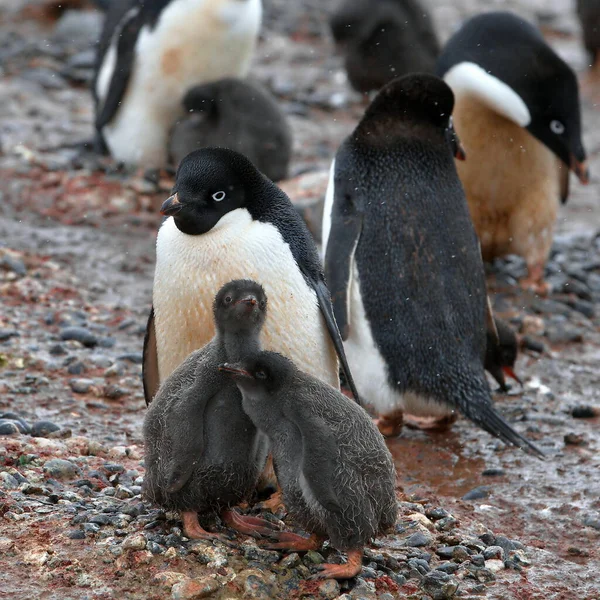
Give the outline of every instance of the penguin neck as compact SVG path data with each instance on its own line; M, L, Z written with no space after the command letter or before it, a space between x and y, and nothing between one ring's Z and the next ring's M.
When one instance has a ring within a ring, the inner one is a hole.
M261 349L258 335L253 331L242 331L240 332L219 332L219 336L224 346L228 362L237 362L245 358L259 353Z

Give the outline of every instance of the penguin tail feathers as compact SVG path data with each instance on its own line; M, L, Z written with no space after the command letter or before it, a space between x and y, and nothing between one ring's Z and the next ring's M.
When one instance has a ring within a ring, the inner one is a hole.
M543 460L546 456L539 448L520 434L498 413L495 410L491 404L486 404L478 410L476 415L471 414L465 415L488 432L501 440L506 444L516 446L522 450L534 455Z

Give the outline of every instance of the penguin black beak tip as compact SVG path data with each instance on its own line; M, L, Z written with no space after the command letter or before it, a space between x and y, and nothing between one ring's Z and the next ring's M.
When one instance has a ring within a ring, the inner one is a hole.
M165 200L160 209L160 214L167 216L171 216L175 215L180 212L183 207L181 203L178 198L177 193L176 193L171 196Z

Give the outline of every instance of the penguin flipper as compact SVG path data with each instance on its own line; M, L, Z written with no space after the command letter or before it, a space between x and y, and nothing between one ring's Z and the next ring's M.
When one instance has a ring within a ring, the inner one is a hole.
M148 319L144 340L142 372L144 394L146 405L149 405L156 394L158 390L160 382L158 367L157 345L154 318L154 312L152 307Z
M135 7L126 13L114 34L119 36L116 48L116 61L104 102L97 107L95 127L99 131L112 120L118 109L125 93L130 78L135 55L135 48L140 31L144 23L140 7ZM106 52L103 59L106 59Z
M302 476L315 498L323 507L332 512L341 512L341 507L337 494L333 487L335 468L335 460L339 453L338 446L327 423L320 417L310 413L306 410L301 411L293 406L288 410L284 410L285 415L299 428L302 438Z
M320 309L325 321L346 378L347 382L356 402L361 405L360 397L357 390L348 364L343 345L342 337L338 328L334 314L329 289L323 280L315 281L311 280L312 286L316 293Z

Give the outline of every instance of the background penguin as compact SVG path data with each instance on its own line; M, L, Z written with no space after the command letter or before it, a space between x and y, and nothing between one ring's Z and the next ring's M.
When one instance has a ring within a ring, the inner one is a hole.
M252 281L234 281L225 285L216 296L214 303L214 315L217 328L216 336L205 347L192 353L167 379L147 411L144 424L145 464L144 494L147 499L170 510L182 511L185 535L191 538L219 537L205 531L198 523L198 513L224 510L222 516L227 524L247 534L265 533L266 521L253 517L244 517L227 508L251 497L266 459L268 444L243 411L241 394L231 380L218 371L218 366L225 360L238 360L260 351L258 336L265 319L267 298L260 285Z
M577 0L577 11L582 29L584 45L591 58L591 65L590 79L595 79L597 83L600 76L600 0Z
M292 533L270 534L280 541L265 547L301 550L319 549L324 537L328 537L335 548L348 553L348 562L342 565L326 564L320 566L319 578L349 578L358 574L362 566L362 550L372 537L384 532L395 524L397 513L395 490L395 470L391 456L381 435L366 412L334 388L298 370L291 361L277 353L264 352L237 363L224 365L220 368L233 377L243 394L243 407L254 423L269 438L277 478L282 488L285 505L298 523L313 534L309 539Z
M286 178L292 150L292 133L285 116L274 97L261 85L237 79L228 78L194 87L184 96L183 103L187 115L177 122L171 134L170 152L173 163L177 166L188 153L203 147L213 146L230 148L243 154L266 176L275 181Z
M343 0L330 17L330 27L336 43L342 47L345 55L345 65L349 81L353 88L360 92L367 92L377 90L394 78L412 72L433 72L435 68L435 61L439 52L439 45L430 15L417 0Z
M485 368L494 378L500 386L500 391L505 392L510 391L507 385L505 375L513 379L522 386L522 382L515 372L514 369L518 353L518 341L515 333L506 321L496 317L494 317L496 332L490 331L489 327L486 332L486 341Z
M456 165L463 184L476 230L481 241L484 261L508 254L516 254L525 257L530 276L523 284L542 292L547 290L543 283L544 268L552 243L554 225L560 202L566 202L569 189L569 167L577 174L582 183L587 183L586 154L582 143L578 85L574 72L549 46L535 27L516 15L506 12L490 12L473 17L449 40L438 60L437 73L444 78L455 94L454 125L471 160Z
M256 42L262 14L261 0L124 0L110 3L99 45L93 88L96 110L96 130L115 160L130 164L142 164L147 168L160 168L167 164L168 138L171 127L183 113L182 100L187 90L196 84L229 76L239 77L247 74Z
M342 341L334 317L329 291L325 282L316 246L302 219L286 195L240 154L228 149L207 148L193 152L182 161L177 172L174 193L163 205L161 211L169 217L160 228L157 239L157 256L153 295L153 309L149 319L144 349L143 377L146 400L150 402L159 381L164 380L192 351L205 345L214 332L211 310L212 299L224 282L241 277L251 278L262 284L269 298L270 310L263 332L263 346L280 352L296 361L303 369L334 386L339 386L337 351L351 390L355 389L346 361Z
M345 348L361 398L381 415L400 419L399 410L420 417L454 418L457 410L489 432L508 443L537 450L494 411L484 369L487 303L485 276L477 240L452 156L460 152L451 119L454 98L449 87L439 78L425 74L402 77L385 86L371 104L354 132L342 144L333 163L324 211L323 236L326 275L330 285L336 318L345 341Z

